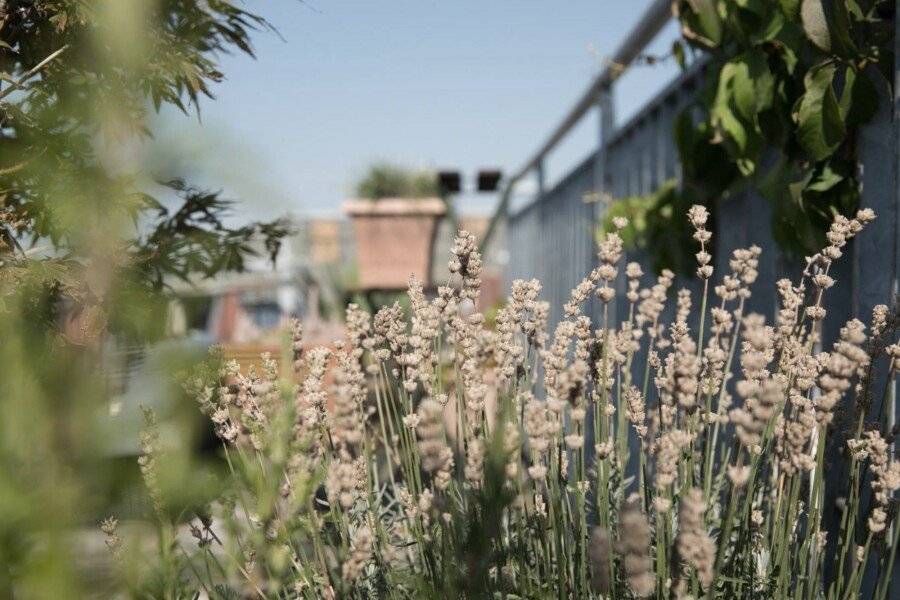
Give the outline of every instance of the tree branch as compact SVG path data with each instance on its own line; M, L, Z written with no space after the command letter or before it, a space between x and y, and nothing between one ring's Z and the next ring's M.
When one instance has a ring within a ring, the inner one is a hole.
M0 92L0 100L1 100L16 90L22 88L26 82L53 60L63 53L68 48L67 44L51 54L31 69L25 73L8 87Z

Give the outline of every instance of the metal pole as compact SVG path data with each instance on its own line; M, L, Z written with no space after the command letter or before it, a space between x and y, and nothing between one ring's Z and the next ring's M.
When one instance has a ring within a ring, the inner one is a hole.
M542 200L546 190L545 186L546 184L544 164L543 157L535 166L535 171L537 182L536 200Z
M598 147L596 159L594 189L597 196L597 206L595 213L598 218L602 208L606 187L606 174L607 170L606 159L606 146L614 131L615 111L612 84L598 93L597 103L599 132L598 139Z

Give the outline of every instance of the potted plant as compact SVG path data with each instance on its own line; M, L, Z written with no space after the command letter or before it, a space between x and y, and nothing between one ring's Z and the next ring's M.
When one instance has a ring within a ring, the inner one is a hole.
M446 205L440 197L437 182L433 173L426 171L413 171L392 165L381 164L372 166L356 188L357 198L344 202L343 209L352 221L357 251L358 289L364 291L405 289L409 278L412 274L427 286L431 284L431 260L438 220L446 213Z

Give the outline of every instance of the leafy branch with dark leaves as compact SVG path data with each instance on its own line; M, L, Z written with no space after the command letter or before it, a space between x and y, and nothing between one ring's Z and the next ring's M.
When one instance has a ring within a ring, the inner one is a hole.
M857 144L860 128L871 120L877 110L879 91L891 82L893 31L893 3L879 0L846 0L838 3L819 0L747 0L680 0L674 4L686 42L712 56L712 70L708 88L700 100L705 117L695 126L683 115L678 127L682 162L686 167L686 187L708 204L747 183L771 202L774 209L773 235L782 248L795 255L807 255L824 242L824 234L836 213L850 215L858 207L860 186L857 176ZM712 170L704 155L717 150L728 177L721 181L703 182ZM706 153L696 151L699 145L707 146Z
M168 275L188 282L194 276L211 277L222 271L243 271L247 257L258 256L263 249L273 263L280 249L282 238L291 233L291 226L285 218L265 223L256 222L234 228L226 226L225 221L234 202L222 198L220 193L207 191L191 186L180 180L172 180L166 185L176 191L182 203L173 212L154 199L147 197L155 206L156 214L147 234L135 240L134 251L136 266L148 281L158 288L165 286Z
M676 44L683 65L686 45L705 54L709 61L706 89L677 117L674 133L684 175L679 187L662 196L672 206L704 205L712 209L714 204L749 189L767 199L773 207L772 235L785 253L804 257L823 245L825 234L835 214L852 215L859 203L858 142L860 129L872 120L893 77L893 2L882 0L845 0L837 3L818 0L677 0L673 5L684 39ZM680 217L681 210L670 210L673 220L658 220L656 233L648 230L647 237L658 237ZM665 258L658 252L656 264Z
M98 241L109 253L128 253L113 260L127 280L159 292L170 278L210 277L221 271L244 269L247 258L263 250L273 256L289 229L283 221L232 226L227 219L231 203L178 179L164 184L181 203L177 207L147 193L141 166L120 159L150 137L149 116L169 105L185 113L199 112L201 97L213 98L212 86L224 78L219 65L222 54L235 51L253 55L251 33L272 27L261 17L228 0L164 0L160 2L84 2L80 0L8 0L0 4L0 214L5 215L0 228L0 268L24 269L61 257L87 263L96 258ZM30 253L29 248L49 246L50 252ZM172 175L149 174L158 180Z

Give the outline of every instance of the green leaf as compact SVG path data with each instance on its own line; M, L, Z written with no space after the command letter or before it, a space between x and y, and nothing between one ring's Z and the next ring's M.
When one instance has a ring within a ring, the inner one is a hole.
M827 192L844 180L843 176L833 170L829 164L824 164L820 172L816 174L806 187L806 191L817 192Z
M846 134L845 124L841 116L840 108L832 85L836 69L832 63L812 68L804 78L805 92L800 100L796 115L798 141L813 160L821 160L832 154L843 140Z
M746 147L748 138L746 129L742 123L727 104L722 104L711 110L711 122L719 131L727 135L734 144L739 154L743 154Z
M768 66L765 55L759 49L751 49L727 62L721 70L715 97L710 112L710 122L728 143L729 150L737 161L736 165L742 174L747 175L753 172L758 155L764 143L758 121L758 113L771 106L774 94L774 80Z
M673 126L675 139L681 158L684 183L694 188L704 199L719 196L733 181L737 173L736 167L721 143L714 142L712 128L706 121L695 124L692 118L690 107L680 112Z
M683 44L679 40L673 41L671 52L677 63L682 70L687 68L685 52Z
M844 0L843 7L846 11L848 15L852 16L854 20L858 21L862 21L866 19L866 17L858 3L854 0Z
M754 42L759 43L775 39L779 33L784 27L785 20L781 12L770 9L767 19L762 22L755 33L752 37Z
M710 121L715 127L720 128L723 126L723 121L729 119L735 119L730 107L733 95L732 83L739 68L737 60L731 60L723 65L720 71L715 95L710 108Z
M784 14L769 0L735 0L734 4L737 9L728 16L728 22L742 32L747 38L751 44L758 44L773 39L784 26Z
M835 53L846 56L854 56L857 52L856 47L852 39L850 32L850 18L845 0L838 2L832 2L830 12L828 16L828 25L829 31L832 41L832 46Z
M801 7L801 18L804 30L810 41L820 49L826 52L830 52L831 48L831 38L827 21L821 0L803 0Z
M805 174L793 164L782 162L769 171L761 180L758 188L763 197L767 199L772 207L772 234L779 246L789 254L798 257L810 254L820 247L823 236L822 231L813 225L804 211L802 200L802 192L809 180L810 174Z
M778 54L788 74L793 75L800 64L800 57L807 52L808 46L808 42L805 34L799 24L791 23L780 30L777 37L775 46L778 50Z
M844 88L840 99L841 115L848 127L855 127L869 122L878 110L879 100L878 90L868 74L864 71L858 72L849 66L845 73Z
M744 177L748 177L754 173L756 169L756 161L749 158L740 157L736 161L736 165L739 171Z
M730 78L726 82L725 94L730 93L732 101L738 115L744 119L752 119L755 114L755 104L754 83L751 77L749 61L745 54L731 61L723 70L723 74L728 70ZM721 102L728 102L728 97L716 99Z
M775 79L769 67L767 57L765 53L757 49L753 49L747 53L746 60L748 74L753 88L753 103L755 112L758 113L771 107L773 103L775 91Z
M673 7L677 17L681 23L683 36L690 42L709 49L715 48L722 42L723 34L723 25L714 0L678 0Z
M852 107L853 97L853 90L858 74L856 70L851 66L847 66L841 65L841 72L843 76L842 92L838 102L842 119L846 120L849 113Z
M791 20L795 20L799 15L801 0L779 0L782 12Z

